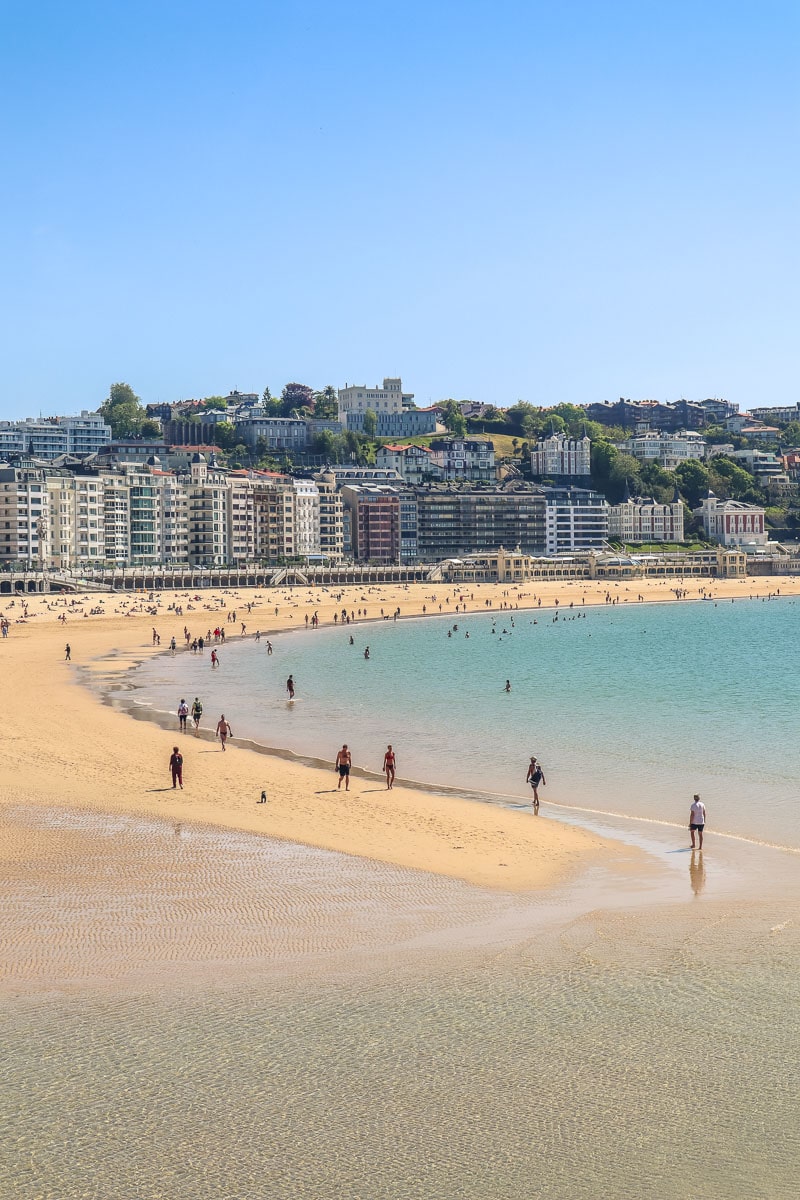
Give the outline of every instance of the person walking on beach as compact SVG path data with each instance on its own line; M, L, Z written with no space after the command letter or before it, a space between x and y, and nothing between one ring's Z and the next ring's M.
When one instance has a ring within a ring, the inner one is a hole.
M176 784L180 784L180 789L183 790L182 772L183 768L183 758L178 746L174 746L172 754L169 761L169 766L172 779L172 788L176 789Z
M191 709L191 714L195 730L195 736L198 736L200 722L203 710L203 706L199 699L195 696Z
M179 731L185 734L187 719L189 713L189 709L183 697L180 701L177 712L179 723Z
M691 848L702 850L703 846L703 839L704 827L706 820L706 812L704 804L702 803L698 794L694 794L693 801L690 810L690 819L689 826L691 841ZM695 835L697 835L698 841L697 848L695 842Z
M221 742L223 753L226 749L226 741L228 736L232 737L232 730L223 713L216 727L216 732Z
M538 814L539 805L538 788L540 784L546 785L546 781L542 767L536 757L532 755L530 761L526 781L530 783L533 791L533 811Z
M387 791L392 789L395 776L396 766L395 755L391 744L389 744L386 752L384 758L383 768L386 775L387 783Z
M219 664L219 659L216 650L212 649L211 654L211 666L214 670Z
M337 754L335 765L335 770L337 770L339 775L338 791L341 787L343 779L345 783L345 790L349 792L349 779L352 761L351 753L348 748L347 744L343 744L342 748Z
M65 661L71 661L71 647L68 642L65 647Z
M293 676L290 674L286 682L286 688L289 700L294 700L295 693L295 689L294 685Z

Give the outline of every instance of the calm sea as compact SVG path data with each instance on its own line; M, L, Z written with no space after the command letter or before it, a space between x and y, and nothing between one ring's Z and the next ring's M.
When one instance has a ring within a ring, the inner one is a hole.
M800 751L795 726L800 705L800 674L794 661L800 622L800 601L790 600L706 602L576 609L478 613L422 620L357 624L346 628L297 631L272 638L274 654L250 638L220 648L221 667L212 673L209 657L183 652L149 661L136 674L135 702L173 713L181 696L202 698L209 727L223 711L238 736L332 762L341 743L349 743L356 764L379 772L387 743L394 744L400 778L492 793L516 804L528 800L525 778L530 753L541 758L547 775L543 801L685 826L692 792L702 793L714 831L800 848L800 816L797 803ZM288 705L284 685L289 672L295 677L297 701Z

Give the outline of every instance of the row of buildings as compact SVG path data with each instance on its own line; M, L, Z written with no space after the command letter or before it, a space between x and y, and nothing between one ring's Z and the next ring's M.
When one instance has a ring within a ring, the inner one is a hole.
M159 460L102 467L79 464L60 466L23 457L0 467L0 563L65 569L94 564L125 566L183 562L193 566L278 565L292 560L397 563L434 562L499 546L519 546L524 553L554 555L603 547L610 539L631 542L682 542L684 509L678 497L668 504L632 497L615 506L590 489L539 486L512 480L503 484L446 482L412 485L387 469L350 467L329 469L306 479L256 470L227 470L198 452L185 470L165 470ZM765 543L764 509L709 497L700 510L709 534L727 546Z

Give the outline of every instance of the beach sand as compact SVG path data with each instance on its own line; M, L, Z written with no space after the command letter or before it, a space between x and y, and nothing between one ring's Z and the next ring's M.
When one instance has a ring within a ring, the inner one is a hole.
M102 686L151 653L154 624L164 652L172 635L214 629L219 598L242 611L245 595L208 594L182 617L167 611L174 597L161 595L157 616L140 610L147 597L105 596L105 615L84 617L46 597L28 599L29 620L19 624L20 601L5 606L12 633L0 642L10 703L0 775L0 947L5 1083L0 1120L10 1132L0 1156L0 1194L14 1200L35 1196L223 1200L242 1195L440 1200L508 1197L728 1200L732 1195L794 1197L797 1159L796 1038L798 915L795 860L764 848L716 839L707 866L687 853L655 853L591 832L531 814L355 777L350 795L335 791L335 775L291 760L174 733L102 702ZM306 611L330 619L333 595L297 589L291 596L269 593L246 618L248 632L303 626ZM347 609L430 611L433 588L347 590ZM719 597L797 591L791 580L708 583ZM535 592L546 603L625 594L624 585L589 590L564 584ZM172 793L167 758L176 741L185 752L186 791ZM475 610L488 598L517 603L518 592L475 587ZM631 594L669 600L669 587L636 583Z
M78 597L26 596L27 620L21 621L21 597L0 606L11 623L10 635L0 643L8 697L13 697L6 724L5 751L0 769L0 793L8 803L156 816L240 830L432 872L487 887L518 891L542 888L569 877L603 855L626 856L619 846L574 826L447 795L399 786L388 793L379 780L353 777L349 793L337 789L337 775L282 758L254 753L231 742L225 754L217 742L186 736L129 717L106 704L84 683L123 674L146 655L165 651L173 635L182 654L184 625L195 637L224 622L228 610L237 609L237 623L225 625L230 641L239 637L241 620L247 624L247 637L304 626L306 614L317 612L323 625L342 607L376 618L399 607L402 618L453 610L462 593L471 612L508 605L602 603L607 592L633 604L640 593L651 601L675 601L670 582L636 581L626 584L555 583L517 588L478 584L464 592L440 585L347 587L340 602L334 589L205 592L195 601L187 593L121 594ZM800 580L702 581L716 597L800 591ZM172 790L167 764L175 743L184 755L184 792ZM205 713L205 728L213 727L217 714ZM71 643L72 662L63 661L66 642ZM160 649L152 646L152 628L160 634ZM183 616L170 610L175 603L184 606ZM256 803L265 789L269 803ZM102 606L103 614L82 615ZM0 853L14 854L13 843Z

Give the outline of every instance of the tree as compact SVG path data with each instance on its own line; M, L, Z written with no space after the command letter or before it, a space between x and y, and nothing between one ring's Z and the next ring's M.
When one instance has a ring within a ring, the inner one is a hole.
M140 433L142 437L149 438L160 438L162 435L162 427L159 421L151 419L145 419L140 428Z
M337 461L337 447L335 435L329 430L321 430L312 438L312 449L314 454L323 457L330 462Z
M528 435L524 427L526 417L530 418L537 423L542 410L534 406L527 402L520 400L506 411L506 415L507 419L513 428L513 432ZM538 423L535 426L535 430L538 431Z
M543 414L546 419L552 416L557 416L562 419L571 437L581 436L582 426L586 419L586 414L584 408L568 403L562 403L555 406Z
M214 437L215 445L224 450L232 450L237 444L237 431L235 425L230 422L224 421L219 423L215 426L214 433Z
M610 465L609 482L607 489L607 498L612 502L617 502L622 499L627 487L633 495L637 494L641 491L640 480L641 463L631 455L623 452L618 452Z
M375 438L377 426L377 417L375 412L369 408L364 412L363 427L363 432L365 436L371 440Z
M293 411L305 408L310 412L314 412L314 391L308 386L295 382L291 382L284 386L281 396L281 407L283 416L290 416Z
M227 398L220 395L213 395L203 399L201 402L203 407L207 409L214 409L223 410L227 409L228 403Z
M692 509L697 508L710 488L710 480L708 468L697 460L691 459L678 465L675 472L679 482L680 491L684 496Z
M99 412L110 426L113 438L121 438L139 435L146 415L140 399L127 383L116 383L111 386L108 397L99 408Z
M456 437L465 437L467 430L467 424L459 406L452 398L441 402L437 406L440 411L442 417L442 421L446 428Z
M782 445L793 448L800 446L800 421L795 420L788 423L781 431L780 440Z
M597 441L591 443L591 475L593 487L598 491L605 494L609 488L613 463L620 453L610 442L602 441Z
M331 385L327 385L325 388L314 393L314 417L321 419L334 420L338 419L338 396L335 388Z

